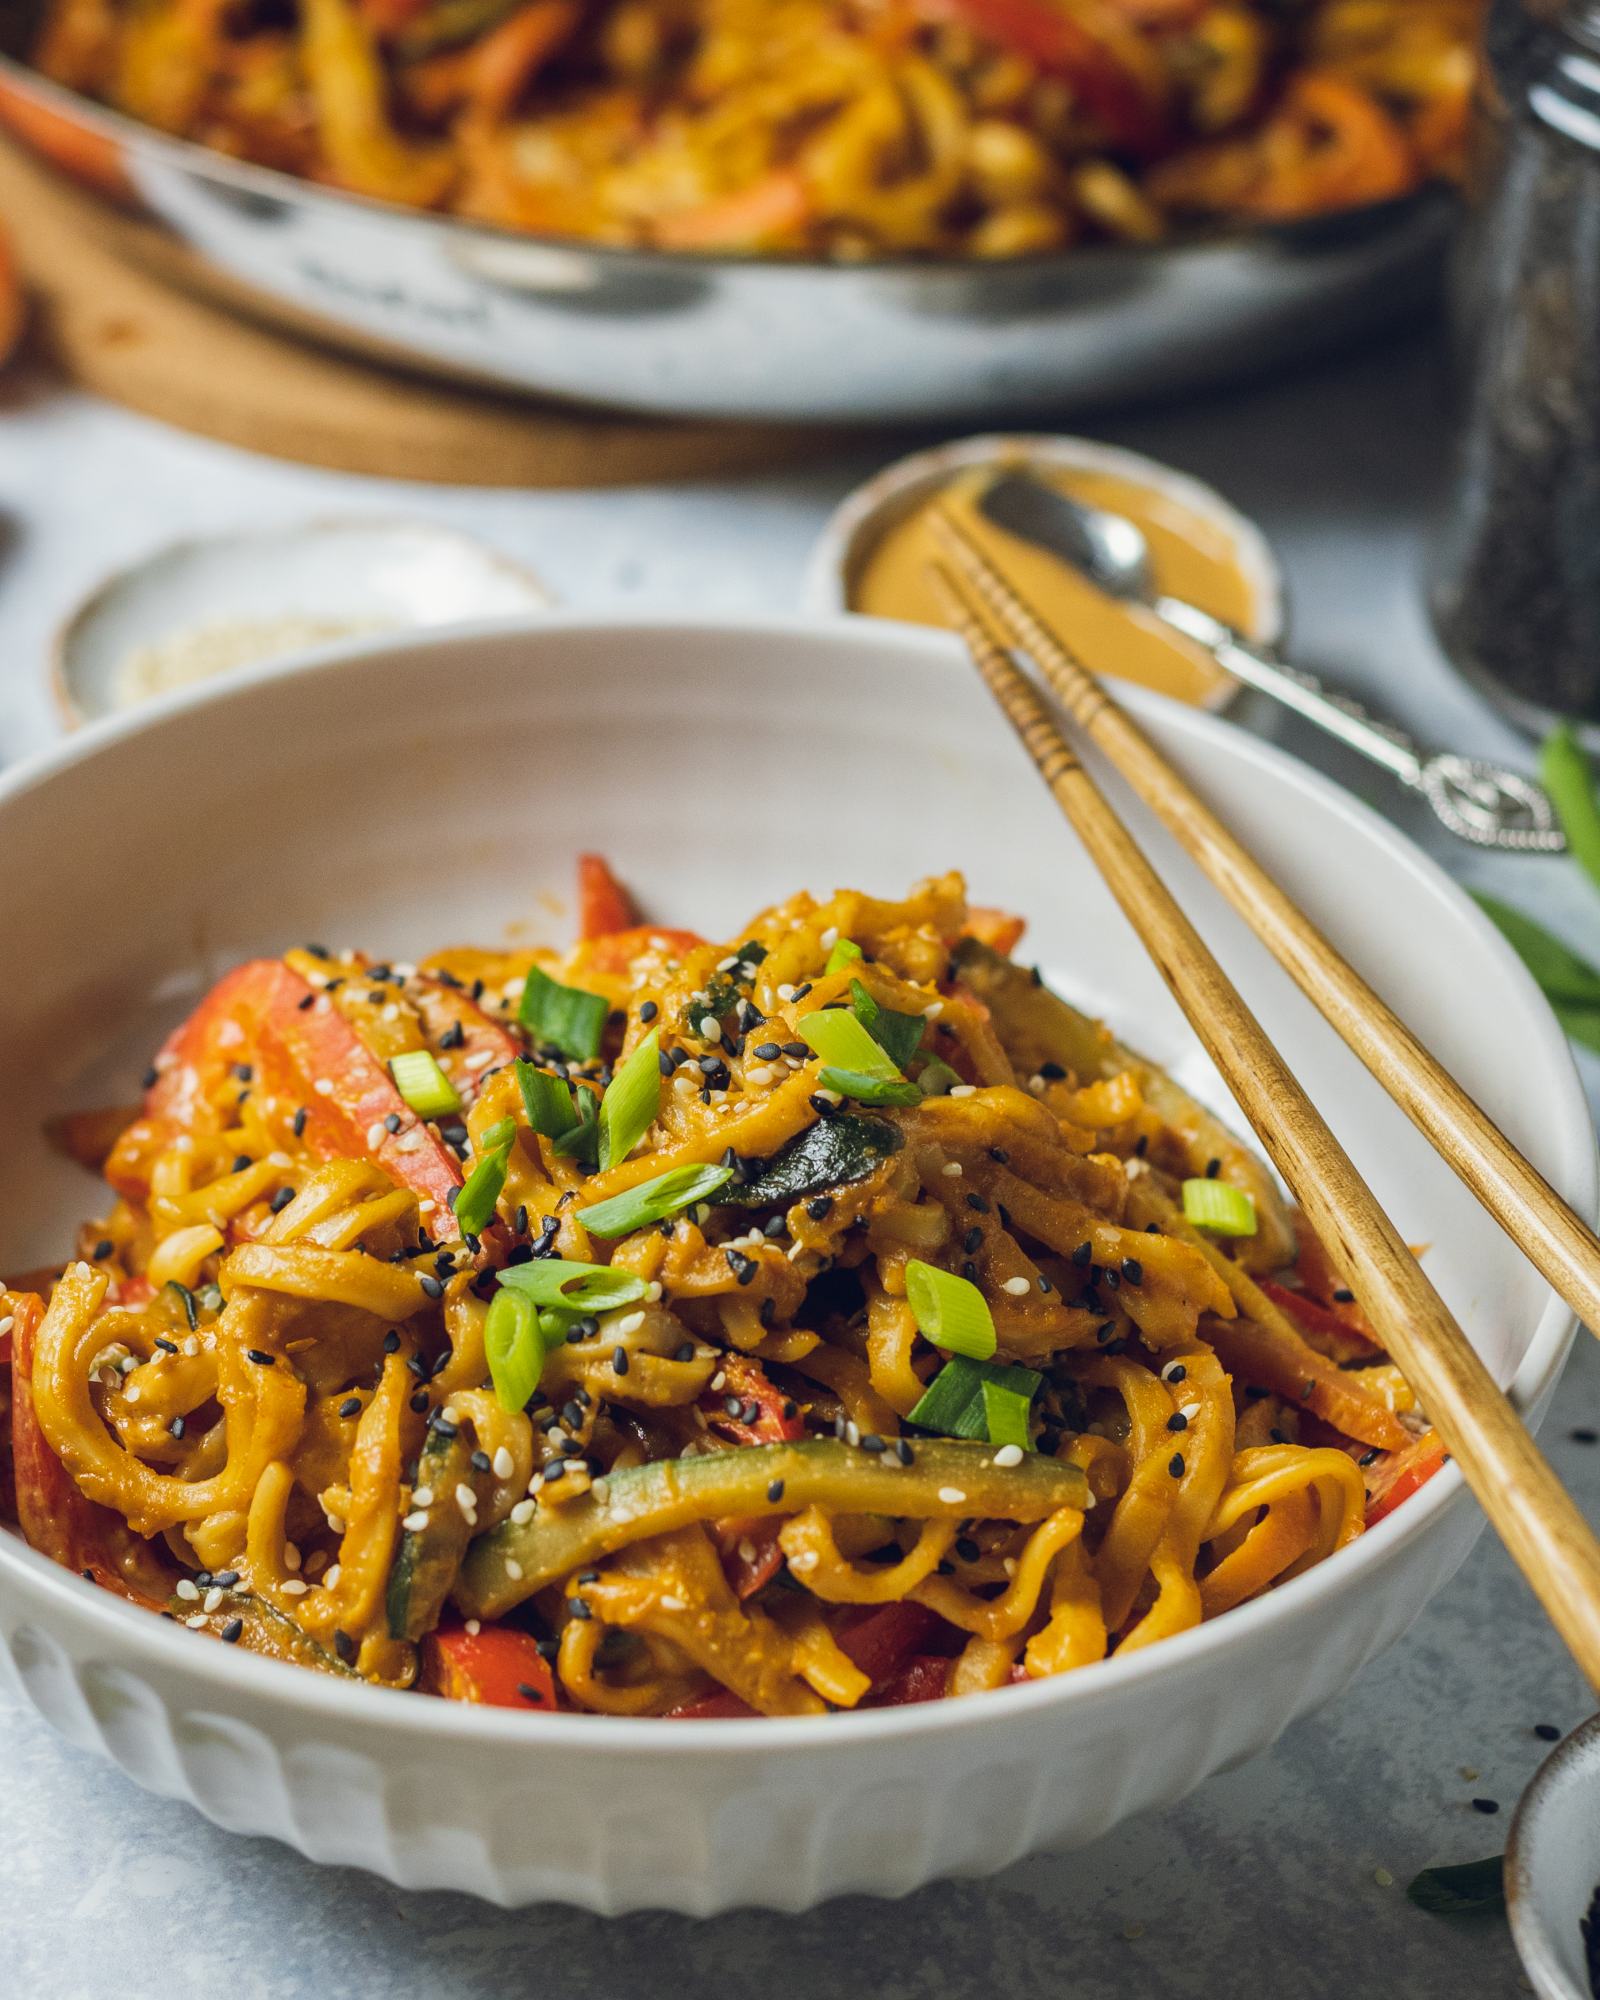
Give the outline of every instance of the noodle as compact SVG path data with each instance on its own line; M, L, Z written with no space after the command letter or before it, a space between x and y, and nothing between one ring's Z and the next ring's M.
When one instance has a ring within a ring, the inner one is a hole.
M759 915L731 946L641 924L603 863L584 861L585 935L568 954L452 952L415 967L311 949L230 972L159 1053L143 1105L118 1120L60 1120L59 1132L91 1131L113 1202L49 1292L0 1300L15 1519L57 1561L215 1637L327 1671L474 1701L630 1715L801 1714L955 1695L1072 1671L1196 1626L1326 1560L1441 1461L1411 1394L1259 1161L1172 1083L977 935L1018 937L1021 924L968 913L959 877L920 884L903 903L800 895ZM1223 1237L1186 1221L1181 1183L1196 1169L1237 1189L1250 1230Z

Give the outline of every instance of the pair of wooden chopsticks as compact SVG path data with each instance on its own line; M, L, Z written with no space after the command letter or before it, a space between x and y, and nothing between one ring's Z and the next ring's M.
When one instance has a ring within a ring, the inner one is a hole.
M1600 1691L1600 1543L1329 1128L1217 961L1057 728L1041 696L1010 658L1013 645L1028 653L1070 715L1176 837L1423 1133L1581 1317L1600 1329L1600 1242L1204 805L1151 742L1004 578L952 515L940 510L933 520L944 554L932 567L949 619L1342 1276L1355 1292L1506 1546L1593 1687Z

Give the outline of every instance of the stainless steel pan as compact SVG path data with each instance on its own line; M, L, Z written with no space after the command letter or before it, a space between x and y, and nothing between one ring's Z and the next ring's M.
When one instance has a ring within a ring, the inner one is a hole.
M264 313L423 368L561 398L661 414L806 420L930 420L947 422L1066 411L1232 379L1330 346L1414 309L1434 291L1455 203L1440 190L1335 217L1161 247L1099 246L1012 262L882 261L841 265L616 249L526 235L331 191L160 134L44 81L25 66L39 0L0 0L0 117L38 150L56 152L43 128L89 140L136 208L185 247L198 281L214 280Z

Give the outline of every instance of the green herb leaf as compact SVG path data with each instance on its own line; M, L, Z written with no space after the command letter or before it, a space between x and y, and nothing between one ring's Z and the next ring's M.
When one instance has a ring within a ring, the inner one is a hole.
M537 1310L531 1300L519 1292L501 1289L491 1301L484 1325L484 1347L496 1396L503 1408L514 1413L523 1410L537 1388L547 1351L539 1330Z
M592 1234L608 1239L617 1238L661 1220L711 1196L732 1179L733 1168L721 1165L686 1165L675 1168L597 1204L576 1211L576 1217Z
M919 1259L910 1259L905 1266L906 1295L921 1333L931 1344L951 1352L983 1360L994 1353L997 1341L990 1309L978 1287L970 1281Z
M570 1260L548 1258L505 1268L496 1273L500 1287L513 1289L527 1296L536 1306L580 1315L611 1311L644 1298L646 1282L631 1272Z
M458 1113L462 1108L459 1096L433 1054L425 1049L403 1053L391 1059L389 1067L396 1088L410 1109L423 1119L437 1119Z
M828 1066L819 1073L819 1085L840 1095L865 1103L910 1106L920 1102L922 1093L916 1084L904 1079L894 1079Z
M519 1021L530 1030L538 1044L555 1048L573 1060L591 1062L598 1053L609 1008L608 1002L601 996L559 984L536 966L528 972L519 1008Z
M1546 739L1540 752L1540 773L1573 857L1596 884L1600 884L1600 807L1596 800L1593 768L1570 725L1563 721Z
M1003 1384L986 1379L982 1386L983 1409L988 1440L997 1446L1016 1445L1025 1451L1031 1449L1029 1422L1030 1396L1021 1394Z
M885 1008L876 1001L859 979L852 979L850 987L853 1011L876 1043L899 1069L903 1069L921 1044L926 1025L924 1017Z
M599 1111L599 1162L603 1171L622 1162L644 1136L659 1114L662 1081L658 1030L651 1028L619 1066L605 1092Z
M1600 972L1570 949L1561 939L1521 912L1491 896L1474 891L1474 897L1518 955L1543 992L1568 1037L1600 1052Z
M507 1118L486 1129L478 1141L478 1158L465 1179L455 1201L453 1213L463 1235L479 1236L492 1219L505 1182L510 1152L516 1133L515 1124Z
M1255 1203L1249 1194L1219 1179L1194 1177L1182 1182L1183 1213L1186 1221L1213 1234L1231 1237L1248 1237L1257 1234L1258 1221Z
M1475 1862L1425 1869L1408 1884L1406 1894L1412 1903L1429 1913L1450 1916L1501 1912L1505 1907L1503 1856L1498 1855Z
M745 1182L729 1185L719 1197L724 1204L750 1207L781 1203L785 1204L865 1178L883 1160L901 1149L905 1139L895 1126L883 1120L843 1113L808 1127L758 1167Z
M984 1390L991 1386L1007 1390L1029 1403L1043 1382L1043 1375L1018 1365L998 1365L958 1355L946 1363L932 1379L909 1415L909 1420L922 1428L948 1436L981 1439L989 1435Z

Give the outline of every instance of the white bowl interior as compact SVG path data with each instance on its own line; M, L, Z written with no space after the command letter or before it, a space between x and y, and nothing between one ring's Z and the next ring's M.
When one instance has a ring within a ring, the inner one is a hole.
M177 697L153 729L113 722L41 784L15 778L0 799L0 933L13 974L0 991L0 1095L9 1128L0 1162L1 1270L59 1257L100 1191L45 1146L40 1121L62 1107L131 1099L156 1038L206 983L238 956L314 936L408 957L435 943L519 933L563 937L573 853L604 849L655 916L725 935L790 887L853 884L894 894L920 875L959 865L976 899L1028 913L1028 950L1058 983L1214 1103L1226 1096L1126 923L952 644L914 629L849 620L830 627L621 629L559 623L543 629L356 649L340 666L255 674L223 697ZM1531 984L1476 911L1372 815L1251 739L1157 700L1139 701L1162 742L1333 937L1562 1190L1592 1207L1592 1137L1565 1047ZM1521 1367L1549 1300L1541 1282L1172 844L1127 800L1132 821L1410 1240L1429 1244L1428 1268L1502 1382Z

